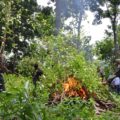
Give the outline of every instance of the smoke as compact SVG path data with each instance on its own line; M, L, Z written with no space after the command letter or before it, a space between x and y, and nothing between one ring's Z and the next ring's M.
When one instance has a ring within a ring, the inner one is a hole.
M56 5L55 3L56 7L55 9L56 15L56 26L57 34L61 29L65 28L64 29L68 28L67 29L71 27L69 27L64 24L66 20L67 20L72 17L73 18L71 23L73 24L74 28L78 31L78 35L79 35L81 24L85 11L84 8L84 0L56 0Z
M56 17L56 27L57 31L61 31L59 30L69 28L71 27L67 26L64 24L66 20L67 20L72 17L73 19L71 23L72 25L73 23L73 26L76 30L79 37L80 33L81 25L82 22L85 18L85 12L88 11L93 11L93 12L97 10L97 9L101 3L101 0L56 0L55 3L56 9L55 7ZM98 15L96 11L96 16Z

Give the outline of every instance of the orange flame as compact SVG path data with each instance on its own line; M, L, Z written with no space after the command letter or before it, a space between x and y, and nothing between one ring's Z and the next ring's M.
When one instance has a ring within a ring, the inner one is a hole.
M63 86L65 94L69 97L76 97L80 96L81 98L86 99L87 98L87 94L85 89L84 89L80 83L75 77L71 76L69 77L68 77L67 81L63 83Z

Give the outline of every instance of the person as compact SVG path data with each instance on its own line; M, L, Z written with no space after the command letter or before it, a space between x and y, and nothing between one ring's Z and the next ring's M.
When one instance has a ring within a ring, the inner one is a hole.
M114 73L113 75L109 75L107 79L107 82L110 87L111 83L116 76Z
M115 66L115 72L118 72L120 69L120 59L116 59L114 64Z
M111 84L114 88L117 93L120 94L120 78L119 77L115 77L112 81Z
M99 75L102 79L102 82L104 82L105 78L105 74L103 69L100 67L99 68L98 66L97 71Z
M34 67L33 78L33 83L36 89L36 83L39 79L40 76L42 76L43 72L39 67L37 63L33 65L35 66Z
M0 92L5 91L4 79L2 73L2 71L0 71Z
M5 91L5 87L3 73L7 72L5 73L9 73L9 71L6 67L4 62L5 62L4 56L1 54L0 55L0 92Z

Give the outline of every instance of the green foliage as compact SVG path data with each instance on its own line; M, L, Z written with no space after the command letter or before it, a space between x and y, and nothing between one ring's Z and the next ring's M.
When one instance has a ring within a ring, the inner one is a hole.
M40 108L39 105L41 105L37 103L36 100L33 99L32 94L32 87L28 87L30 86L30 81L28 79L21 76L9 75L10 76L5 76L6 80L6 85L7 91L0 94L0 101L1 99L0 108L0 118L5 120L9 119L30 120L34 120L41 119L41 116L39 108Z
M83 83L88 86L87 87L91 89L91 91L95 89L96 89L98 84L96 83L98 78L97 75L96 71L96 67L89 62L86 61L84 57L84 54L80 53L78 53L78 51L75 46L71 43L71 38L62 36L54 37L55 36L52 36L44 38L45 40L42 41L42 45L38 45L41 46L38 50L36 46L36 52L34 48L32 52L33 57L27 57L21 60L18 65L19 73L23 74L21 75L31 76L33 69L32 64L36 63L36 62L40 63L40 66L43 70L45 75L46 81L50 84L54 82L59 79L60 80L62 80L68 76L68 75L73 74L81 80L85 82ZM46 46L45 49L43 48L42 47L42 46ZM92 77L91 75L92 73ZM94 83L94 87L93 85ZM55 41L57 42L54 42Z
M73 74L81 80L82 80L82 85L85 85L90 92L94 92L95 91L100 98L105 99L105 100L110 99L114 100L114 96L108 97L108 90L100 84L100 83L96 74L96 70L94 65L88 64L85 60L82 54L75 54L75 51L68 52L66 47L66 51L65 57L67 61L64 61L60 55L58 60L55 59L58 53L54 54L55 56L53 56L52 60L56 60L51 62L51 56L46 56L46 61L44 61L44 63L42 67L44 68L45 77L42 77L40 82L37 83L37 88L35 91L32 84L32 80L31 78L13 75L5 75L5 80L6 92L1 93L0 96L1 103L0 104L0 115L1 119L13 119L36 120L38 119L43 120L75 120L79 118L83 119L103 119L107 120L108 119L110 114L112 115L112 118L118 118L118 116L114 116L113 112L104 115L104 114L98 117L95 113L94 106L94 100L92 99L86 101L79 98L67 98L60 103L60 104L53 106L49 106L47 105L49 97L50 91L49 87L51 86L53 82L56 82L56 80L64 80L68 75ZM29 58L25 58L25 60L21 66L23 65L22 70L23 74L25 74L30 75L25 71L29 71L31 69L30 67L29 69L31 63L27 63L33 60ZM61 54L61 48L63 44L62 41L60 45L59 43L59 49L57 49ZM57 90L61 90L62 88L63 87L58 85L57 88L53 91ZM72 56L74 52L74 57L70 56L72 53ZM56 62L59 64L54 64L52 63ZM29 68L23 68L23 67L27 66Z
M97 42L96 43L96 48L95 46L96 50L96 54L100 56L98 57L102 60L106 60L110 61L114 55L113 52L113 47L114 49L113 44L113 43L111 39L104 39L104 40Z
M20 76L19 77L14 75L7 75L5 76L6 82L7 91L0 94L0 101L1 99L0 108L0 116L1 120L3 117L5 120L9 119L13 119L28 120L38 120L36 119L49 120L51 119L56 120L67 120L67 119L71 120L77 118L86 118L86 114L88 118L89 118L93 117L94 113L94 111L90 112L93 108L92 101L86 102L88 101L82 101L80 98L68 99L65 100L58 105L53 107L49 107L45 105L47 101L45 100L44 99L46 95L45 94L46 89L42 88L44 89L40 92L40 90L38 87L37 92L36 90L38 96L36 97L33 96L33 89L30 80L27 78Z
M37 63L37 60L33 58L27 57L26 57L22 59L19 63L17 67L19 74L23 75L24 76L32 76L32 74L34 70L34 64Z
M74 76L76 76L81 80L83 81L83 84L85 84L89 90L90 89L92 91L97 90L99 85L99 83L96 71L96 67L90 63L85 61L84 57L81 55L76 55L74 59L73 60L69 62L69 70L72 70L72 73L76 75ZM91 75L92 73L92 77Z
M53 25L54 19L53 17L51 8L47 7L46 8L42 8L39 6L38 5L36 0L12 0L10 1L6 0L2 0L4 1L0 1L0 7L1 11L0 16L1 17L0 22L0 31L1 29L0 38L1 38L0 45L2 49L6 51L5 53L8 55L10 54L9 64L9 68L14 72L15 67L17 63L23 56L27 56L31 55L30 50L31 45L36 37L41 37L43 36L52 34L54 26ZM12 52L12 57L11 55Z
M14 52L12 65L18 63L17 68L19 75L10 74L12 75L4 75L5 81L6 91L0 93L0 119L9 120L7 119L13 120L17 119L18 120L72 120L83 119L108 120L111 114L111 119L119 119L119 115L114 115L114 112L119 112L120 108L118 107L113 111L109 111L99 116L95 115L94 101L91 97L89 100L83 100L80 98L66 98L57 105L51 106L48 105L48 101L51 93L55 91L63 91L62 84L57 84L60 82L62 83L68 76L72 74L80 80L81 84L85 86L91 93L96 92L97 96L101 99L106 100L112 100L119 106L120 105L119 98L117 98L115 94L109 92L107 87L102 85L99 80L96 70L96 66L89 61L90 56L88 54L92 53L92 48L89 44L90 37L86 37L82 39L75 37L71 35L61 35L55 36L51 35L54 30L54 19L52 11L49 7L45 8L41 8L37 4L36 0L2 0L0 3L0 11L1 9L0 18L0 28L1 32L0 34L1 42L5 41L6 51L9 53ZM110 40L108 40L97 43L97 52L102 55L101 59L108 59L112 56L111 51L113 44ZM37 80L37 88L35 89L33 85L31 76L33 71L33 63L38 63L44 74L38 82ZM72 9L71 13L65 13L70 11L62 9L60 14L67 14L66 18L72 15L77 17L76 20L79 16L78 13L80 13L79 9L82 4L78 3L76 8ZM85 5L83 6L85 11L88 7L95 6L92 8L96 9L97 0L93 0L91 1L86 1ZM73 2L71 1L69 5L75 7L77 1ZM54 82L56 84L56 88L51 88ZM63 2L62 7L66 5L67 1ZM108 72L107 68L105 72Z
M34 13L37 6L37 4L36 2L32 0L28 1L14 0L16 1L7 1L3 0L2 2L4 6L3 5L1 17L2 18L1 21L2 22L4 23L1 23L0 28L3 29L0 35L0 36L7 40L6 46L8 51L11 52L10 50L14 48L10 47L12 48L9 47L13 45L11 44L15 44L15 46L14 47L19 49L20 45L23 45L23 42L25 45L26 41L24 40L32 38L34 34L34 30L32 24L34 20L33 20L32 16ZM4 34L4 28L7 32L5 33L7 34L6 38L3 37L5 37ZM22 39L24 41L19 41ZM9 17L9 21L8 19ZM18 45L19 43L19 47ZM11 32L8 32L9 31Z
M52 107L49 108L49 112L53 114L51 114L53 119L54 120L75 120L79 118L84 119L89 119L93 117L94 115L93 106L92 102L82 101L82 100L78 98L75 98L71 99L67 99L60 103L59 105Z
M40 11L37 15L36 13L35 19L35 23L33 24L35 24L36 32L37 32L39 37L50 36L52 33L53 35L54 29L54 21L55 23L54 16L51 14L53 14L52 11L53 10L49 7L45 7L47 8L43 8L41 11L41 13Z
M114 42L114 47L115 57L118 57L118 52L117 54L118 48L118 40L119 42L118 37L117 29L118 23L119 22L117 22L119 18L120 12L119 14L120 8L120 0L102 0L100 3L100 4L97 9L97 11L95 15L96 19L95 21L96 23L100 23L102 18L109 18L111 23L111 27L108 28L111 28L112 32L112 34ZM106 7L106 9L103 8ZM103 7L100 6L102 5Z
M50 106L47 105L49 93L48 93L47 79L46 80L46 81L41 81L43 82L37 85L41 86L45 86L41 88L39 87L38 86L36 91L33 91L33 86L30 79L25 77L13 75L5 75L6 85L7 91L0 94L0 102L1 100L0 107L0 119L9 120L7 119L32 120L73 120L80 119L80 118L84 120L89 119L98 120L119 119L119 115L118 113L120 109L119 106L115 109L116 114L112 111L105 112L98 116L95 114L94 105L94 101L93 99L87 100L89 101L83 100L82 100L79 98L67 98L59 104L58 105ZM104 96L103 100L104 98L108 99L108 95L108 93L105 93L105 89L101 88L104 86L100 86L102 87L99 87L99 92L103 91L101 92L103 93L99 93L100 97ZM119 100L119 96L117 96L114 94L109 94L110 95L109 99L116 102L118 105L120 104ZM33 93L33 92L36 92L36 98Z

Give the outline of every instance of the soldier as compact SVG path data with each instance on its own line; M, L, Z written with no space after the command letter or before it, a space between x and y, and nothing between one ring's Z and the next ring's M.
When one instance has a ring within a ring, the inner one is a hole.
M5 64L5 60L3 56L2 55L1 53L0 55L0 92L5 91L4 79L2 74L5 72L9 72L10 71L6 68Z
M40 76L42 76L43 72L38 66L38 64L34 64L34 70L35 70L33 74L33 83L36 89L36 83L39 79Z

